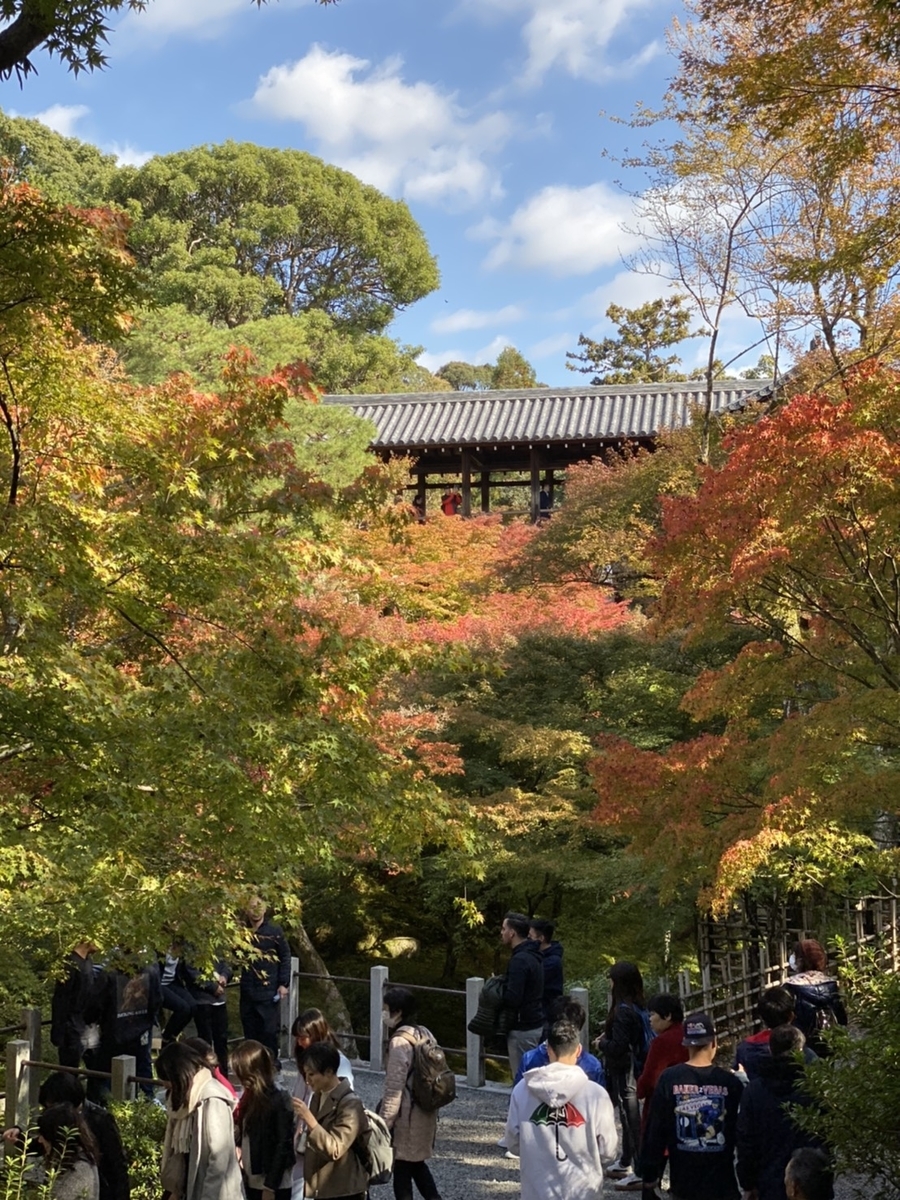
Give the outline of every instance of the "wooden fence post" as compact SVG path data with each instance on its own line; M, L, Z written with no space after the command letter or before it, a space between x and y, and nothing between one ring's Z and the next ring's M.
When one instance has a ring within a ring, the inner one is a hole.
M29 1057L30 1061L42 1061L41 1009L37 1008L26 1007L21 1010L22 1023L24 1032L23 1036L29 1043L30 1048ZM29 1069L29 1103L32 1110L36 1110L38 1106L38 1095L40 1088L40 1078L38 1069Z
M384 989L389 979L389 969L385 966L374 966L370 970L370 1069L381 1072L384 1068L384 1041L383 996Z
M484 1050L482 1037L469 1031L468 1024L476 1015L484 982L483 977L468 977L466 982L466 1080L469 1087L483 1087L485 1082Z
M293 1055L293 1048L290 1030L295 1018L299 1013L299 958L291 957L290 979L287 996L283 997L280 1002L280 1027L279 1048L281 1057L290 1059Z
M132 1101L136 1099L136 1084L133 1077L136 1073L136 1060L134 1056L120 1055L113 1058L111 1062L111 1092L113 1100L120 1101Z
M29 1128L31 1111L29 1099L30 1075L35 1072L26 1065L30 1055L30 1043L22 1038L7 1042L6 1061L5 1105L5 1129L17 1126L23 1129Z

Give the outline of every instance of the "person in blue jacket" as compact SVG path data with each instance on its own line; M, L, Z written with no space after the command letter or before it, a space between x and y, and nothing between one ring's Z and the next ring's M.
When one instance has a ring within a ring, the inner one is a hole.
M574 1025L579 1032L583 1029L587 1015L583 1006L577 1001L568 996L557 997L552 1010L551 1023L564 1021ZM546 1038L540 1045L524 1054L514 1080L514 1086L520 1081L526 1071L547 1065L550 1061L548 1043ZM577 1064L592 1081L605 1087L606 1082L603 1064L592 1054L579 1047Z

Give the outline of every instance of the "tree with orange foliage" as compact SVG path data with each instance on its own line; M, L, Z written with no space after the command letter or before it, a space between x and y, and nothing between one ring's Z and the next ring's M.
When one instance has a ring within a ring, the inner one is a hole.
M711 726L711 733L655 754L609 743L595 767L601 799L597 814L664 869L671 891L687 882L700 888L702 903L725 909L738 890L762 874L792 889L832 883L838 889L895 871L896 783L900 749L900 374L871 362L853 369L844 401L806 394L730 437L722 467L701 469L697 495L664 500L662 532L647 552L665 579L655 627L684 630L688 638L715 637L743 628L750 639L732 661L701 676L682 704L690 716Z

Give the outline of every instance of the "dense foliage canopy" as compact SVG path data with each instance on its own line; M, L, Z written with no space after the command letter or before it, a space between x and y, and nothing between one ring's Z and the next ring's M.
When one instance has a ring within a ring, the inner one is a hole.
M439 284L436 265L419 228L403 202L392 200L348 173L300 151L268 149L251 144L230 142L153 158L140 169L124 169L115 177L110 198L133 211L135 219L131 242L137 260L148 269L152 296L161 304L179 303L215 324L232 328L260 317L317 310L329 314L340 327L381 333L395 312L433 290Z
M160 945L163 928L189 928L199 949L227 936L247 889L272 887L286 902L310 866L344 859L412 861L423 838L454 844L464 839L465 813L450 815L417 755L418 735L410 724L390 718L388 739L378 690L397 662L395 652L366 633L367 614L349 615L339 563L352 587L353 557L341 544L342 522L393 520L393 476L375 464L340 469L333 455L318 456L308 371L296 367L258 377L246 355L232 354L216 392L198 392L184 374L152 390L122 381L103 345L85 341L76 326L111 332L122 322L129 272L121 222L110 213L80 212L45 202L28 185L6 184L0 201L8 296L0 311L2 511L0 515L0 760L0 922L5 943L63 949L84 934L103 944Z
M721 908L759 876L796 888L830 882L842 889L894 871L893 835L898 754L897 516L900 377L872 363L851 373L846 399L804 394L726 440L722 465L700 470L696 494L663 499L661 534L647 544L647 554L664 582L654 625L708 641L742 634L746 644L725 666L701 676L682 702L692 719L722 726L656 753L608 742L597 768L601 797L598 818L626 832L636 849L665 866L670 885L706 880L705 902Z

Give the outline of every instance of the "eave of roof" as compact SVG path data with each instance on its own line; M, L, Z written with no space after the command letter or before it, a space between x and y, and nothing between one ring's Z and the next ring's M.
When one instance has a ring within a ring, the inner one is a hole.
M371 421L378 431L372 446L379 449L421 449L440 446L514 445L524 443L564 443L572 441L608 441L654 438L661 429L680 427L689 422L692 409L705 404L706 386L702 380L667 385L653 384L511 390L367 395L363 396L325 395L322 402L351 406L357 415ZM718 413L737 410L754 400L762 400L771 392L772 381L728 380L713 384L713 410Z

